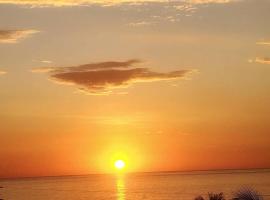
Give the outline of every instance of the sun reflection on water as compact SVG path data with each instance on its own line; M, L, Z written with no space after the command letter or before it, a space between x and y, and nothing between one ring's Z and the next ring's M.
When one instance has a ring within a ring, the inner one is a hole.
M125 200L125 182L124 177L119 175L119 176L116 177L116 188L117 192L116 194L117 200Z

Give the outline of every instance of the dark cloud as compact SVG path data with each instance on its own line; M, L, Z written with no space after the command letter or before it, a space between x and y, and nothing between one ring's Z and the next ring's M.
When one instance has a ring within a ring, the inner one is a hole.
M150 82L183 78L192 71L190 70L180 70L168 72L167 73L161 72L155 72L147 68L143 67L134 67L133 65L141 62L138 60L130 60L123 62L117 62L113 61L109 62L94 63L70 67L56 67L38 68L31 71L36 72L45 72L49 74L50 78L58 83L69 84L77 86L81 90L89 93L90 94L100 94L109 93L112 89L122 87L126 87L132 84L139 82Z
M19 39L22 39L27 37L35 33L40 32L36 30L0 30L0 43L17 43Z

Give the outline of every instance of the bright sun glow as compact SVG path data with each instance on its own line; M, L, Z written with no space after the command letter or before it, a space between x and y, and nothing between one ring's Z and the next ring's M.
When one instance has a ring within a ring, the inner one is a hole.
M124 168L125 166L125 162L122 160L118 160L116 161L115 161L114 165L116 169L120 170Z

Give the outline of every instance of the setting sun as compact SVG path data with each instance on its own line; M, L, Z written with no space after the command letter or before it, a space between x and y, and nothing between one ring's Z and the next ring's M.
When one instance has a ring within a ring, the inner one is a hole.
M252 200L270 200L270 49L270 28L266 21L270 19L270 0L0 0L0 200L68 200L72 199L85 200Z
M114 165L116 169L121 170L121 169L125 168L125 162L122 160L118 160L116 161L115 161Z

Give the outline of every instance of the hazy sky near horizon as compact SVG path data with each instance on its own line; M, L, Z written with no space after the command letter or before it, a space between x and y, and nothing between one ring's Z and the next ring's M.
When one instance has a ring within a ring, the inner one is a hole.
M147 0L100 1L86 0L75 1L69 0L0 0L0 169L0 177L8 177L112 172L112 161L119 158L127 161L127 171L185 170L237 168L263 168L270 167L270 77L270 28L268 24L270 4L269 0L183 0L179 1Z

